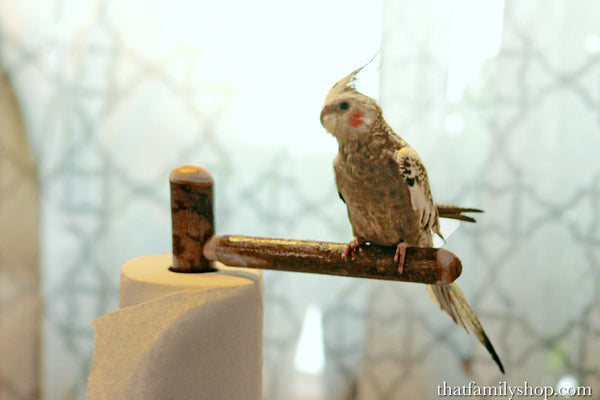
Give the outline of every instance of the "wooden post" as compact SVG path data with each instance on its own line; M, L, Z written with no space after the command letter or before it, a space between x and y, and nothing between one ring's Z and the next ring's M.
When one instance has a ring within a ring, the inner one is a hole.
M172 271L189 273L198 272L209 272L215 270L209 261L203 255L204 244L214 235L214 224L213 191L214 181L210 172L201 166L191 165L184 165L173 170L170 177L173 245L173 266L168 269Z

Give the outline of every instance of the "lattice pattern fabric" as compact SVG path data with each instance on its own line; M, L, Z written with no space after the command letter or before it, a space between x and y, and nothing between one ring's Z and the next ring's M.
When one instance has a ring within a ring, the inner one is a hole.
M370 6L357 14L358 3L340 10L317 1L290 9L265 0L242 5L197 5L191 13L189 2L144 1L139 3L47 0L32 6L16 4L2 6L0 17L0 60L8 73L22 107L29 142L39 167L41 187L41 284L46 304L43 332L43 392L49 400L83 399L91 360L93 336L90 320L117 307L119 266L132 257L170 251L168 176L172 167L185 163L204 164L216 178L216 223L218 232L347 241L351 236L343 203L336 196L331 165L336 143L319 126L318 116L323 99L333 82L368 59L380 33L370 28L359 39L345 28L383 19L381 98L388 122L418 151L428 168L435 201L485 208L486 212L476 225L464 225L447 243L463 260L464 270L460 282L504 360L508 381L553 384L563 375L572 375L581 383L600 389L600 308L598 286L600 169L598 165L600 33L594 19L599 6L592 2L506 0L500 23L503 28L500 52L477 69L461 95L449 102L446 94L453 56L450 44L453 2L383 0L383 10ZM326 360L325 373L316 380L324 399L359 399L431 398L441 381L498 383L496 368L475 342L432 305L423 286L273 273L266 274L265 345L265 399L289 399L303 389L293 362L306 306L314 303L322 310ZM307 37L306 20L330 29ZM2 311L16 300L0 300ZM293 78L292 88L283 84Z
M600 247L598 224L599 192L600 109L598 40L600 33L595 16L599 6L589 1L575 4L564 1L538 2L506 1L499 54L482 65L477 75L469 81L459 102L446 101L451 55L447 53L452 11L445 1L407 2L387 2L383 43L382 102L389 120L420 153L429 169L433 194L437 201L480 207L486 210L475 225L465 224L447 243L463 260L463 275L460 279L505 363L509 384L529 383L556 386L563 376L573 376L581 384L600 389L600 323L598 282ZM459 384L472 379L481 384L497 385L500 378L483 350L445 319L433 314L421 288L399 288L385 284L376 286L369 316L372 322L367 346L360 398L433 398L441 381ZM460 121L460 130L451 122Z

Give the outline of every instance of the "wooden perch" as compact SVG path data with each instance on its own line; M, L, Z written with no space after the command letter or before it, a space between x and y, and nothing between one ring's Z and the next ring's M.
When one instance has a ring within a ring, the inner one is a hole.
M213 178L207 170L199 166L185 165L174 170L171 174L171 199L173 226L173 252L174 262L170 270L177 272L207 272L215 270L212 262L219 261L231 266L311 273L434 284L447 284L452 282L460 275L462 268L461 263L457 256L447 249L408 247L402 274L398 274L398 266L394 259L396 247L385 247L373 245L363 245L354 253L354 257L345 261L341 257L348 244L339 243L226 235L214 237L213 197Z
M398 264L394 260L396 247L385 247L373 245L362 245L351 260L343 261L342 255L348 244L339 243L265 238L226 235L212 237L204 247L204 255L208 260L221 262L228 265L244 267L286 271L314 273L343 276L436 284L447 284L455 280L460 274L462 269L460 261L451 251L445 249L408 247L402 274L398 274Z

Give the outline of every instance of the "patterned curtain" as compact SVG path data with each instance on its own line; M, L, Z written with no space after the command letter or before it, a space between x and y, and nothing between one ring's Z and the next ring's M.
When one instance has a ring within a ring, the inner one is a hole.
M421 155L429 170L435 200L486 209L476 225L463 224L446 244L461 257L464 269L459 283L479 315L506 366L508 382L555 385L566 381L600 388L600 304L598 287L599 229L599 101L600 33L596 17L600 7L593 2L502 0L488 1L401 0L282 3L273 0L200 2L154 0L129 2L44 0L33 6L16 2L0 5L0 57L21 106L28 140L39 170L41 281L32 271L25 297L36 303L41 292L44 301L42 350L36 348L36 313L23 325L4 316L23 301L3 289L18 279L0 280L0 338L15 327L31 327L28 390L10 392L20 381L0 369L0 400L36 398L38 383L45 400L84 399L94 337L90 320L117 308L119 267L133 257L171 251L167 176L172 168L183 163L203 164L216 176L216 232L347 241L352 233L333 184L331 162L336 150L335 140L320 127L318 117L325 94L335 81L369 59L380 46L381 70L366 81L368 94L380 98L388 121ZM441 382L495 384L502 378L484 349L437 309L422 286L286 273L267 273L265 298L264 399L360 399L433 398ZM16 363L0 347L0 368ZM14 190L2 181L1 204ZM10 235L7 225L0 222L0 234ZM42 381L34 367L41 358Z
M331 167L336 141L322 130L318 116L327 89L340 77L376 52L380 36L380 6L356 15L360 2L345 2L341 13L337 4L322 5L318 0L289 6L272 0L248 2L127 1L38 1L35 7L15 2L4 4L0 11L0 59L9 74L22 108L32 151L37 161L41 191L41 290L45 303L41 357L43 398L52 400L83 399L92 356L93 338L92 319L117 308L120 265L134 257L171 251L168 177L171 169L186 162L205 165L215 175L217 232L346 241L350 234L343 204L337 199ZM323 322L320 333L327 336L341 363L302 363L304 369L328 372L334 385L344 387L356 377L365 307L363 282L280 273L266 274L265 349L265 398L292 398L293 391L325 394L324 377L296 369L297 344L309 306ZM362 38L343 40L340 27L344 22L361 23L369 30ZM307 22L315 19L315 10L320 10L322 20L307 32ZM326 23L331 14L342 18L336 26ZM340 39L333 53L330 42Z
M0 399L35 399L39 397L40 379L39 359L40 355L40 335L41 315L38 229L39 211L39 189L35 162L26 139L20 110L7 76L0 65Z
M393 0L384 2L383 55L381 98L388 122L419 152L428 168L435 200L444 202L484 208L477 224L463 224L445 245L457 253L463 262L463 273L458 281L487 330L508 371L503 378L482 346L455 326L432 305L423 288L374 283L368 315L369 331L361 377L360 399L434 398L441 383L462 385L473 380L481 385L522 384L557 386L584 385L600 390L600 294L599 290L600 258L600 117L600 5L592 1L456 1L433 0L416 2Z

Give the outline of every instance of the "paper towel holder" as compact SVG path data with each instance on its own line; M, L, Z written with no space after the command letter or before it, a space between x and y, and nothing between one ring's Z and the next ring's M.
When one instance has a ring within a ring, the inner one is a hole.
M208 170L198 165L183 165L171 171L170 178L173 246L173 265L169 269L174 272L189 273L211 272L216 270L213 262L218 261L230 266L300 272L434 284L449 284L459 277L463 268L459 259L452 251L442 248L407 247L403 273L398 273L398 267L394 259L396 247L386 247L375 245L361 246L351 260L343 261L342 255L348 244L340 243L228 235L215 236L214 217L214 179Z

